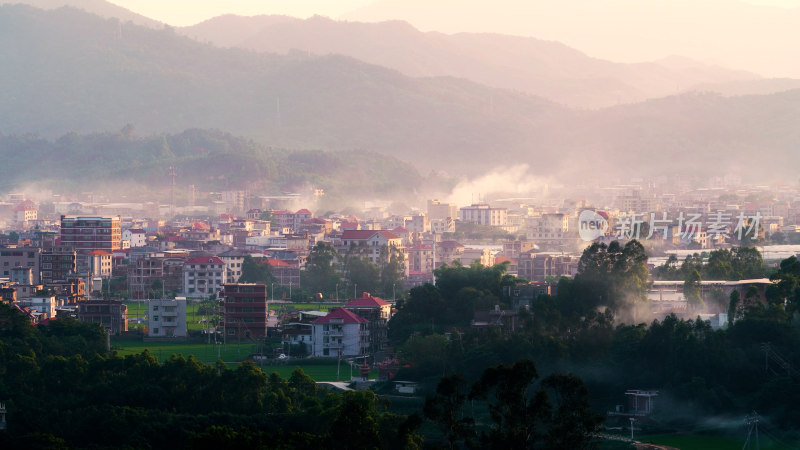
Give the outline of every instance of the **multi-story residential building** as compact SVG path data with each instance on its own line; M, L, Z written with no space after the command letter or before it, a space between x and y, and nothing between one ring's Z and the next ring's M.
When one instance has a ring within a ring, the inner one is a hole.
M228 283L237 283L242 274L242 265L246 256L247 256L251 253L245 251L233 249L225 252L219 253L217 256L223 260L226 264L226 268L227 274L226 278Z
M577 234L571 231L570 222L570 215L561 213L546 213L536 217L529 218L527 222L527 239L533 241L542 248L559 249L567 246L577 238Z
M350 356L357 356L366 355L370 346L368 324L368 320L344 308L336 308L323 317L314 320L312 324L313 356L323 357Z
M408 261L408 267L409 273L432 273L434 268L433 261L433 246L425 244L420 244L407 249Z
M437 234L447 233L451 233L455 232L455 218L447 218L445 219L430 219L431 231Z
M361 298L355 299L350 301L345 304L346 309L367 320L368 339L369 345L367 349L367 353L374 353L383 350L388 342L387 327L388 322L391 317L391 304L381 298L370 296L369 293L364 292Z
M123 231L121 235L121 240L129 242L129 248L144 247L147 243L147 238L145 230L141 229L128 229Z
M34 206L26 205L19 205L14 208L15 221L18 227L22 229L26 229L30 226L31 222L36 221L38 216L38 210Z
M9 278L12 276L12 271L16 268L30 268L33 275L33 283L40 283L40 259L41 249L34 247L20 247L13 245L0 248L0 274L2 277Z
M382 230L346 230L342 232L340 239L334 241L334 246L340 254L344 255L350 252L358 252L362 255L367 257L374 263L385 262L389 260L390 252L386 249L393 248L403 250L401 238L391 232Z
M89 252L84 255L79 256L78 259L86 262L86 269L90 277L98 277L107 278L111 276L112 270L112 253L102 250L94 250Z
M160 284L162 292L181 292L183 288L183 267L187 256L186 252L172 251L150 252L146 256L137 258L130 265L128 269L128 275L129 287L133 296L139 298L146 296L147 292Z
M286 261L279 259L267 259L266 262L270 267L272 275L277 281L278 284L282 286L287 286L296 288L300 288L300 276L299 261Z
M219 294L227 279L227 271L225 262L221 258L214 256L199 256L187 259L183 267L183 274L184 278L183 289L187 297L196 298Z
M93 323L98 323L110 333L115 335L128 330L127 321L127 308L125 304L120 301L108 300L88 300L78 304L78 319L80 322Z
M516 240L511 240L503 242L503 246L502 255L506 257L514 260L518 259L521 253L530 251L535 248L534 242L530 241Z
M459 259L462 265L468 266L475 262L477 262L486 267L493 267L495 259L493 253L488 249L481 249L465 248Z
M72 248L61 246L55 246L51 250L42 252L40 259L41 283L46 285L56 283L61 283L65 282L75 274L77 270L77 252Z
M494 208L487 204L474 204L459 209L459 219L463 222L473 223L487 226L502 227L507 225L507 208Z
M267 332L268 302L268 288L265 284L243 283L229 283L224 285L223 294L223 321L224 335L228 338L256 338L266 336Z
M419 214L412 215L411 219L406 221L404 227L413 233L426 233L431 231L431 224L427 217L424 213L417 213Z
M434 244L434 264L435 268L439 268L444 264L450 264L454 261L458 260L459 261L465 249L464 245L461 244L456 241L441 241Z
M38 312L38 313L43 314L45 318L52 318L56 316L56 307L60 306L59 303L54 295L37 295L24 300L19 300L20 306L27 307Z
M104 250L110 253L121 248L120 217L90 217L61 215L61 245L72 248L82 254L94 250Z
M148 337L187 337L186 298L177 298L171 299L150 300L148 303Z
M454 219L458 217L458 209L457 204L443 203L438 200L427 200L427 212L429 220L437 220Z

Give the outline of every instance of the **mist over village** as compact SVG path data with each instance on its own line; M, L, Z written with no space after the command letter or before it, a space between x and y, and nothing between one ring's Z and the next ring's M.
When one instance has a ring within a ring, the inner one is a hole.
M0 447L6 449L138 448L371 449L790 449L800 447L800 170L800 58L800 2L795 0L655 1L613 0L420 2L416 0L262 1L0 0L0 336Z

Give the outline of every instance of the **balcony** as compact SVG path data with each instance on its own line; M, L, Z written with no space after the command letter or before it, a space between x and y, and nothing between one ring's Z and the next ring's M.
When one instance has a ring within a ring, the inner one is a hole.
M329 331L323 331L323 336L328 337L343 337L344 335L343 331L341 330L333 330Z

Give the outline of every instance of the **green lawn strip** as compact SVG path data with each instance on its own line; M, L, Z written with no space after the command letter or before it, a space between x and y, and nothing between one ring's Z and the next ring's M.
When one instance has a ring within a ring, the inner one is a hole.
M204 343L196 341L151 341L112 339L112 347L122 356L141 353L146 349L160 361L166 360L174 354L179 354L185 357L193 355L197 360L212 364L221 358L225 363L235 364L258 351L258 346L250 343L237 346L236 342L225 345L217 345ZM303 371L316 381L337 381L337 366L334 360L330 364L304 363L304 359L288 360L285 364L278 365L272 364L256 364L268 373L275 371L285 378L290 376L295 366L301 367ZM340 381L349 381L351 372L346 362L342 361L340 368ZM352 372L354 377L358 377L358 367L353 367ZM377 378L377 371L373 370L370 374L370 378Z
M744 444L746 436L744 428L740 437L705 435L685 435L681 434L667 435L637 436L638 441L674 447L684 450L723 450L741 448ZM760 449L775 450L792 448L777 442L762 433L759 437ZM755 436L751 436L751 441L754 443Z

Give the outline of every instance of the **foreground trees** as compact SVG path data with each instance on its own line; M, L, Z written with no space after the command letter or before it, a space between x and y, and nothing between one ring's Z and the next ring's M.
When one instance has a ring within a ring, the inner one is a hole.
M450 448L457 448L459 441L468 447L475 446L477 438L481 448L505 449L546 448L559 449L563 448L578 449L588 448L603 419L589 410L588 392L580 379L573 375L555 374L547 377L537 385L538 373L533 362L529 360L520 360L513 364L488 367L466 395L466 381L457 375L442 378L437 387L436 394L426 400L424 412L427 418L437 424L445 435ZM486 402L492 423L488 428L478 429L474 419L464 413L464 404L467 399Z

